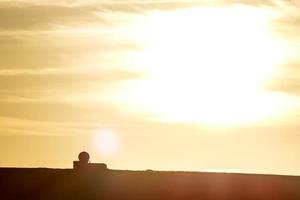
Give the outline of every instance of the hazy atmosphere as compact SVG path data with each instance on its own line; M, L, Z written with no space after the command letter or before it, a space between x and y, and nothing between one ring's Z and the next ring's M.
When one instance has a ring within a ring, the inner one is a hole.
M78 153L84 150L90 153L92 162L106 162L109 168L120 169L138 169L239 172L300 175L300 1L226 0L203 1L137 0L51 0L20 0L12 1L0 0L0 167L47 167L70 168Z

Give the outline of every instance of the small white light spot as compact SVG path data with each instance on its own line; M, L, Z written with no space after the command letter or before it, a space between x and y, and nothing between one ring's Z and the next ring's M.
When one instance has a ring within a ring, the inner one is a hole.
M98 152L102 155L105 156L109 156L115 154L119 149L120 143L119 145L119 140L115 132L109 129L103 129L96 133L93 139L93 143L96 150Z

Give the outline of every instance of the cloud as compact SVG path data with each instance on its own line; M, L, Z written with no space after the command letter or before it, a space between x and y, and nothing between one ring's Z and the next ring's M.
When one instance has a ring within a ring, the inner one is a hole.
M90 135L101 129L110 128L118 130L123 134L146 135L150 136L154 134L167 133L171 135L176 134L181 134L188 130L189 131L193 132L201 130L199 125L194 127L189 125L177 123L173 124L155 122L149 119L149 114L143 113L133 113L124 112L116 107L105 103L95 104L78 104L46 102L0 102L0 107L4 109L0 109L0 136L7 135L68 135L72 136L77 135Z
M124 128L134 126L134 124L139 124L142 126L147 124L143 116L135 114L135 115L123 112L111 105L103 103L95 104L90 103L88 104L74 104L59 102L0 102L0 123L1 127L0 131L0 135L7 135L11 134L24 135L84 135L93 134L96 130L109 127Z
M111 0L89 1L85 0L73 1L48 1L18 0L13 2L5 1L0 1L0 115L1 133L5 132L13 134L26 133L30 134L59 133L68 134L74 132L83 133L96 128L102 124L118 124L124 126L140 124L149 128L148 116L133 114L119 110L118 106L108 101L111 88L121 84L125 81L142 78L144 74L128 70L125 55L140 48L132 38L128 38L119 30L132 28L130 23L151 12L170 11L201 6L227 6L245 4L243 5L266 7L275 9L279 14L274 24L277 33L285 36L293 41L298 37L300 18L298 11L299 1L293 3L273 0L245 0L195 1L147 0L140 1L134 0ZM286 71L284 76L276 79L270 89L289 93L298 94L300 85L299 76L291 77L292 70L290 66L283 66ZM156 128L149 129L162 131L161 124L155 124ZM172 128L166 128L169 132Z
M163 0L135 1L126 0L124 1L37 1L15 1L12 3L6 1L2 2L0 0L0 33L14 33L11 31L21 31L22 34L25 31L40 31L40 33L44 33L48 30L56 30L60 27L76 27L87 28L95 25L103 29L106 27L111 27L120 25L134 14L143 14L147 12L155 12L189 8L199 6L219 6L240 5L240 4L256 6L270 6L278 9L295 8L299 8L300 3L297 1L261 0L217 0L213 1L203 0L196 0L184 1L180 0L176 1Z
M28 119L23 119L19 117L17 118L0 116L0 123L1 125L0 136L7 135L84 135L88 132L85 132L91 128L91 127L95 127L92 123L88 124L76 122L75 123L67 122L60 123L60 122L43 121L39 121Z
M45 6L28 4L19 4L8 6L2 6L6 3L0 3L0 30L40 30L46 29L49 27L61 24L68 25L97 22L99 22L101 19L94 14L94 9L90 7L83 7L85 8L77 7L55 6Z
M286 79L281 79L276 81L276 83L273 83L268 89L275 91L286 93L293 95L300 95L300 83L299 78L284 78Z
M300 95L300 79L299 81L300 73L300 62L295 62L297 63L290 63L283 65L279 70L281 71L274 77L273 81L269 83L266 87L267 90L284 93L291 95L296 96Z
M278 73L274 76L272 81L267 85L267 89L273 91L285 93L289 95L297 96L300 95L300 89L299 91L300 83L300 64L299 60L300 44L300 15L299 11L300 7L300 1L273 1L280 5L274 8L276 15L271 23L271 27L275 36L279 39L284 42L287 48L286 51L287 56L285 62L281 64L278 69ZM269 53L272 54L272 52Z
M31 69L19 69L15 70L0 70L0 102L13 103L19 102L22 103L26 102L59 103L85 103L89 102L91 103L100 102L106 99L110 92L115 87L122 84L125 81L136 79L139 79L144 75L138 72L126 71L103 71L94 69L88 70L89 69L81 70L72 70L64 69L60 70L56 69L52 70L48 69L41 69L37 70Z
M295 40L299 40L300 22L300 15L299 11L300 7L300 3L298 6L290 6L284 7L277 11L281 14L277 17L277 19L273 21L273 25L274 29L280 36L284 37L289 40L290 40L296 43L293 44L300 46L295 41Z

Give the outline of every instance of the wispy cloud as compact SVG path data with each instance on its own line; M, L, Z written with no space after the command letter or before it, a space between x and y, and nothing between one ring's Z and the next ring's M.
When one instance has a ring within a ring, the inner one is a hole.
M126 37L123 30L134 31L131 23L143 16L151 13L203 6L232 6L241 5L254 6L276 10L278 17L274 22L274 32L282 35L294 43L296 49L300 50L295 41L299 41L299 1L257 0L217 0L213 1L203 0L176 1L164 0L146 0L142 1L132 0L100 0L55 1L51 0L32 1L17 0L15 1L0 1L0 109L0 116L7 118L40 121L85 121L112 123L113 119L121 123L125 123L131 114L117 109L118 105L108 101L109 90L125 81L142 78L144 74L140 72L129 70L130 58L124 56L140 48L136 42ZM300 83L298 76L299 65L281 66L285 71L273 84L271 89L290 93L297 94ZM41 126L41 130L47 126Z

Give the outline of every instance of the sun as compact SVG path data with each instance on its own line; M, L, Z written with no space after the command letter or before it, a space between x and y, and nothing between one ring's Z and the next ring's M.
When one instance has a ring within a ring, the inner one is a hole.
M129 81L126 90L119 97L122 101L128 103L123 106L138 111L145 111L157 114L159 120L178 122L198 123L220 125L249 123L262 120L283 112L288 104L286 99L283 95L264 90L264 86L271 81L279 66L284 62L288 52L285 43L274 35L269 24L273 16L272 11L250 6L233 6L231 7L201 7L169 12L158 12L144 17L141 23L132 36L143 48L134 53L134 65L140 70L147 72L147 76L143 80Z

